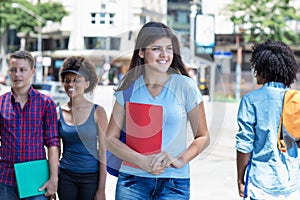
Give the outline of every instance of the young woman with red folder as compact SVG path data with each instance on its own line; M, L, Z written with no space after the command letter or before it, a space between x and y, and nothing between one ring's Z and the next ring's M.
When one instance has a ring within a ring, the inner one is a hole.
M159 199L190 199L190 173L189 162L208 146L210 141L205 114L203 100L199 90L194 80L189 77L181 57L180 51L179 40L170 28L164 24L159 22L149 22L143 26L138 35L129 70L122 80L114 94L116 98L106 135L106 146L108 150L125 161L121 166L116 189L116 200ZM151 135L143 135L144 131L148 127L156 127L152 136L161 131L161 149L146 153L142 153L136 150L126 143L122 143L119 139L121 130L124 123L129 124L133 122L136 129L129 129L134 131L126 134L127 138L131 141L141 141L137 146L147 145L142 141L152 140ZM137 103L145 106L152 105L156 108L161 107L161 112L157 108L157 112L150 108L145 115L149 118L147 123L143 125L139 124L134 117L136 112L130 112L130 103ZM190 121L194 136L193 142L188 146L186 146L187 130L188 121ZM124 101L123 93L131 84L134 84L129 103ZM151 123L160 124L156 121L160 118L162 124L156 126ZM140 136L143 140L138 140ZM162 116L158 115L162 112Z

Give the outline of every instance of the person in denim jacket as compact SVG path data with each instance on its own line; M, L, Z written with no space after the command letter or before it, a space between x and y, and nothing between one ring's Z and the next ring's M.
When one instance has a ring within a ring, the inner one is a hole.
M242 198L247 192L250 199L264 199L273 200L286 199L293 200L300 199L298 188L299 179L298 146L296 142L287 152L280 151L277 145L278 131L282 108L284 93L289 88L296 78L296 74L299 67L292 51L287 45L282 42L268 40L262 43L254 45L250 61L252 65L257 82L261 87L243 96L240 102L237 118L238 126L238 131L236 135L237 165L237 178L239 194ZM250 159L250 169L248 179L244 179L248 162ZM249 190L245 192L245 182Z

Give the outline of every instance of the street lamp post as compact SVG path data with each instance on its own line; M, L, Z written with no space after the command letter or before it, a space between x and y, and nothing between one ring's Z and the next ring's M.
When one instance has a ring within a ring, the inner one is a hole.
M20 4L16 3L13 3L11 4L13 8L18 8L22 10L28 14L32 16L38 20L38 30L37 47L37 51L38 53L36 61L36 71L35 80L37 81L41 81L43 80L42 63L42 24L46 22L46 20L29 9Z
M191 62L193 63L191 64L195 64L195 42L194 44L195 40L195 19L197 12L197 5L196 0L192 0L194 1L190 1L190 7L191 11L190 16L190 50L192 58Z

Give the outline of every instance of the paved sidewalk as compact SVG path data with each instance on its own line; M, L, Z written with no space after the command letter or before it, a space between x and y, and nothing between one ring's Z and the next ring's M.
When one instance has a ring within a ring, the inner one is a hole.
M191 200L220 200L218 199L227 200L240 200L238 193L236 181L236 166L235 135L237 128L236 119L236 115L238 107L238 103L227 103L222 105L226 107L225 108L224 123L220 131L220 134L216 144L212 151L203 159L196 159L191 162ZM214 123L208 125L214 126ZM212 134L216 134L216 132L212 132ZM213 129L211 126L209 129Z

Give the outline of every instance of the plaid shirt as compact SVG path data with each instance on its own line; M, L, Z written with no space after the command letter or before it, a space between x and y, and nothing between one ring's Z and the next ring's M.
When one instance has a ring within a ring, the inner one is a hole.
M59 146L59 139L57 129L57 121L56 106L53 100L49 97L33 89L31 87L28 93L29 99L22 109L19 103L15 101L12 91L0 96L0 153L0 183L7 185L14 186L16 185L13 163L17 163L35 160L46 159L46 154L44 145L48 147L53 146Z

